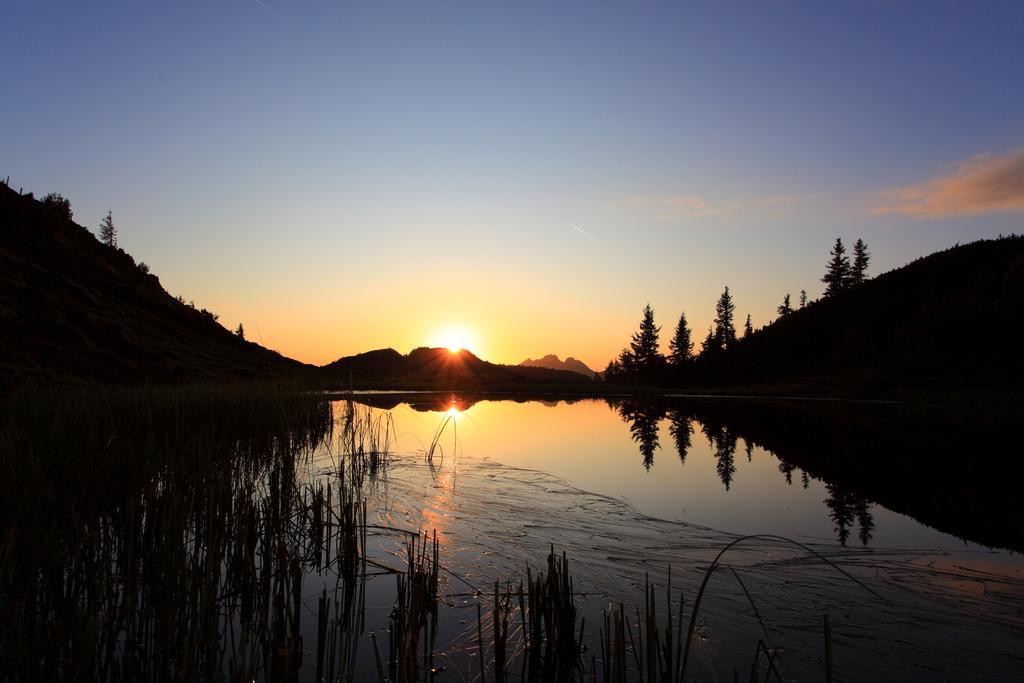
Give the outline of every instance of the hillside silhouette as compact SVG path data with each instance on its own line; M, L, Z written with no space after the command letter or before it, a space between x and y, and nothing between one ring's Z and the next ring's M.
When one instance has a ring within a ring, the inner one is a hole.
M954 246L797 308L788 309L768 326L705 348L714 340L710 334L701 353L682 361L657 355L658 343L652 310L645 309L645 327L634 335L634 343L651 348L656 356L639 363L626 349L622 357L634 364L634 370L619 363L610 381L622 385L734 390L738 388L766 393L805 392L810 394L876 398L922 398L960 401L1013 399L1015 403L1024 372L1020 343L1024 329L1024 237L1012 236ZM718 305L718 316L731 321L732 305L727 287Z
M575 372L543 368L494 364L481 359L466 349L454 352L446 348L434 348L420 347L404 355L391 348L372 351L342 358L323 367L328 376L323 379L333 386L345 386L381 388L389 387L435 389L513 390L520 388L547 389L581 388L594 387L593 383Z
M902 389L935 395L1004 389L1015 393L1024 377L1024 361L1020 353L1024 321L1024 238L1016 236L956 246L920 259L782 317L721 355L696 367L702 380L726 384L785 381L794 378L817 379L858 387L862 392L886 394Z
M101 243L85 228L71 221L64 213L0 183L0 388L56 383L185 383L228 377L254 379L290 376L313 369L233 334L217 322L213 313L188 305L167 293L156 276L148 273L124 251Z
M519 366L526 367L537 367L558 370L564 370L577 373L592 378L596 376L596 373L581 361L572 357L567 357L564 361L560 360L558 356L553 354L549 354L539 359L527 359L521 362Z

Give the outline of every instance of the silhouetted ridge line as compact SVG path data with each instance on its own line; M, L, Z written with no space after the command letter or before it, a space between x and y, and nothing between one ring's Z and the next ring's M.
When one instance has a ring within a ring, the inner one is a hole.
M347 386L349 381L356 387L384 388L391 387L405 388L484 390L555 390L577 388L593 388L593 382L575 372L534 367L501 365L482 360L466 349L454 352L446 348L432 348L420 347L403 356L393 349L377 350L341 358L323 367L327 375L324 380L338 386Z
M246 340L216 322L217 315L185 303L167 293L148 268L114 245L101 243L91 232L71 220L70 204L55 194L45 203L0 185L0 388L75 383L183 383L226 378L253 379L290 378L311 368Z
M715 327L708 331L704 350L694 358L682 353L670 358L640 352L658 345L653 312L646 308L640 331L634 334L633 342L604 374L610 384L673 387L774 387L776 391L796 390L821 395L950 399L954 401L998 400L1019 403L1019 387L1024 379L1024 359L1018 350L1024 334L1024 237L1012 236L960 245L925 257L874 278L858 281L798 308L782 305L779 319L739 338L731 331L733 296L727 288L718 302ZM687 341L688 330L680 329L676 335Z

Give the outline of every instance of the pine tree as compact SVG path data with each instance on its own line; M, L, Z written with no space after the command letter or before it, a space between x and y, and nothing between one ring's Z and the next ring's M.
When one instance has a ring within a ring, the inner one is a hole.
M628 347L621 351L616 361L619 369L624 373L630 373L636 370L637 365L635 356Z
M71 220L73 215L71 208L70 201L58 193L52 192L43 197L42 202L46 207L61 217Z
M777 307L777 311L780 317L784 317L790 314L793 310L791 306L791 301L790 294L786 293L783 300L783 303Z
M618 359L611 359L603 372L603 379L607 382L613 382L619 379L623 373L623 368Z
M753 333L753 331L751 319L751 315L747 313L746 320L744 326L744 331L743 338L749 338Z
M685 313L681 313L674 335L670 343L670 362L674 365L681 366L691 359L692 355L693 347L691 332L687 324Z
M117 232L112 220L112 214L109 210L108 213L101 223L99 236L101 241L108 246L113 247L117 247Z
M866 272L870 258L870 254L867 249L867 245L862 239L858 239L853 248L853 259L850 277L850 280L853 285L858 285L864 282L867 278Z
M799 301L799 305L801 309L805 307L807 303L807 295L806 290L801 290Z
M848 258L845 254L845 249L840 238L837 238L830 254L830 259L826 267L826 274L820 279L826 286L824 297L830 297L845 289L850 281L850 263Z
M630 346L631 353L639 370L651 370L657 368L663 360L659 350L658 336L661 329L655 325L653 310L648 303L644 309L640 329L633 334Z
M736 340L736 333L733 321L733 317L735 306L732 300L728 287L726 286L716 305L715 330L715 334L719 348L724 350L732 347Z
M721 350L719 339L715 334L713 328L709 326L707 335L702 343L701 356L704 357L709 357Z
M239 323L234 333L235 335L244 340L245 338L244 328L242 324L243 323Z

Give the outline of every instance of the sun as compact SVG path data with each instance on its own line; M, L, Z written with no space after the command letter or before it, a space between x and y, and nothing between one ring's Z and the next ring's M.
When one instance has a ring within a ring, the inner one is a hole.
M458 353L463 350L477 349L479 345L479 338L476 333L467 327L460 325L448 325L439 329L432 335L430 344L431 346L447 348L453 354Z

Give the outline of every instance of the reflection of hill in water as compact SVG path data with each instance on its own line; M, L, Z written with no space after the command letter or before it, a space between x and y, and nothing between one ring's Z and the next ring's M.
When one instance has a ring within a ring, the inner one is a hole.
M848 680L936 680L935 669L949 679L1007 679L1018 665L1021 584L1012 577L1004 583L983 567L941 565L941 557L922 562L920 550L841 548L832 543L810 540L807 545L869 586L880 599L796 545L756 537L729 551L725 566L712 579L702 601L701 656L695 659L692 680L730 680L736 662L748 662L749 644L764 636L757 623L762 617L775 644L786 654L780 665L785 680L820 680L822 615L829 612L843 658L842 672ZM689 606L714 555L737 536L707 527L644 515L627 502L578 488L546 472L476 458L462 463L455 478L451 466L440 473L416 458L392 467L377 522L383 526L414 528L422 523L424 508L443 524L445 566L459 577L453 590L488 594L496 582L525 580L525 566L540 567L552 546L569 556L578 605L588 630L603 627L600 615L610 604L635 602L646 582L683 591ZM462 631L452 650L460 654L477 648L473 603L460 616L474 627ZM401 540L396 539L388 552L402 556ZM759 615L755 618L744 590L752 594ZM963 638L964 632L984 633L984 637Z
M791 485L807 487L811 478L823 480L828 494L825 499L838 541L869 544L875 529L869 506L874 502L949 534L988 546L1024 551L1024 516L1016 502L1015 484L1024 468L1015 458L1019 417L1012 413L996 416L886 405L839 402L697 400L687 399L607 400L627 425L646 469L651 467L660 449L673 448L684 468L695 425L708 440L716 461L716 471L724 487L729 490L736 472L736 457L749 459L754 445L761 446L779 458L779 474ZM480 400L527 402L528 398L442 393L355 394L356 402L387 410L404 403L420 412L468 411ZM661 444L658 430L666 419L673 444ZM556 407L564 400L544 398L542 404Z
M454 408L460 412L465 412L481 400L493 401L498 400L520 403L536 403L553 408L563 404L573 404L577 399L550 399L538 400L520 397L497 397L489 395L474 396L465 394L416 392L396 392L392 393L357 393L352 395L354 402L380 409L390 410L404 403L417 412L445 412ZM348 398L343 393L339 398Z
M733 479L738 439L745 439L747 452L756 443L780 458L779 470L790 484L798 467L806 487L807 476L823 480L830 495L826 499L838 539L845 545L854 532L864 545L871 541L874 525L869 509L871 500L949 534L990 546L1024 551L1024 519L1014 491L1024 468L1017 459L1018 415L989 416L884 405L872 405L835 402L675 400L608 401L630 428L645 467L650 469L658 447L658 424L667 417L680 460L684 462L690 445L687 423L695 419L714 450L718 475L727 490Z

